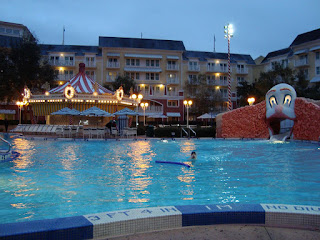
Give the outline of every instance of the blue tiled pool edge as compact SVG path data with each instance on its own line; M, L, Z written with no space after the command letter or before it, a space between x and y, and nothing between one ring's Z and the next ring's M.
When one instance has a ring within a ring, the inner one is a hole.
M26 222L4 224L0 224L0 239L89 239L101 237L108 237L153 231L162 230L192 226L222 224L249 224L265 226L290 227L297 228L316 229L320 229L320 207L316 206L288 205L284 204L210 204L206 205L191 205L175 206L155 207L124 210L94 214L90 214L82 216L61 218L46 220L41 220Z

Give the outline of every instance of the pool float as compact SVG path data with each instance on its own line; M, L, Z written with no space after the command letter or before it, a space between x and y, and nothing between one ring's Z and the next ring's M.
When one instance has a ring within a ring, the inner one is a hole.
M190 165L184 163L178 162L164 161L154 161L157 163L162 163L173 164L182 165L188 167L190 167Z

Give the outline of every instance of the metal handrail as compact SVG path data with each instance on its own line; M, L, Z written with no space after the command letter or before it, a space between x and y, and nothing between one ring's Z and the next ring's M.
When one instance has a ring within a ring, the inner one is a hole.
M195 138L196 136L196 132L192 129L189 127L189 129L190 129L193 134L194 132Z
M189 137L189 135L187 131L182 127L181 128L181 138L182 136L182 131L187 135L185 136Z
M1 151L1 153L9 153L11 151L11 147L12 147L11 143L1 137L0 138L0 139L9 145L9 147L8 151Z

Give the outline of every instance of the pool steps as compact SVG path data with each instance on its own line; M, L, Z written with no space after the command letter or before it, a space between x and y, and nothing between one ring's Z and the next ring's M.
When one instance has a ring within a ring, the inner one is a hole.
M221 224L246 224L270 227L284 227L314 230L319 230L320 226L320 206L314 206L293 205L279 204L239 204L218 204L196 205L154 207L123 210L93 214L89 214L81 216L45 220L41 220L4 224L0 224L0 239L88 239L126 235L153 231L157 231L194 226Z

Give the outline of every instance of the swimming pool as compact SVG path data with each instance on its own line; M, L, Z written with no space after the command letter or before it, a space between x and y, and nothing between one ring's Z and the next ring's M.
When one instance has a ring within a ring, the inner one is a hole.
M0 163L0 222L4 223L72 216L123 209L172 205L223 203L283 203L290 204L319 205L320 201L319 185L320 181L320 150L317 144L297 142L283 143L272 143L264 141L207 140L203 139L167 141L156 140L120 141L79 141L29 140L21 138L10 138L14 150L20 152L22 156L11 162ZM165 161L176 161L191 164L190 168L181 165L161 164L155 163L156 160ZM192 162L189 158L191 151L197 151L198 160Z

